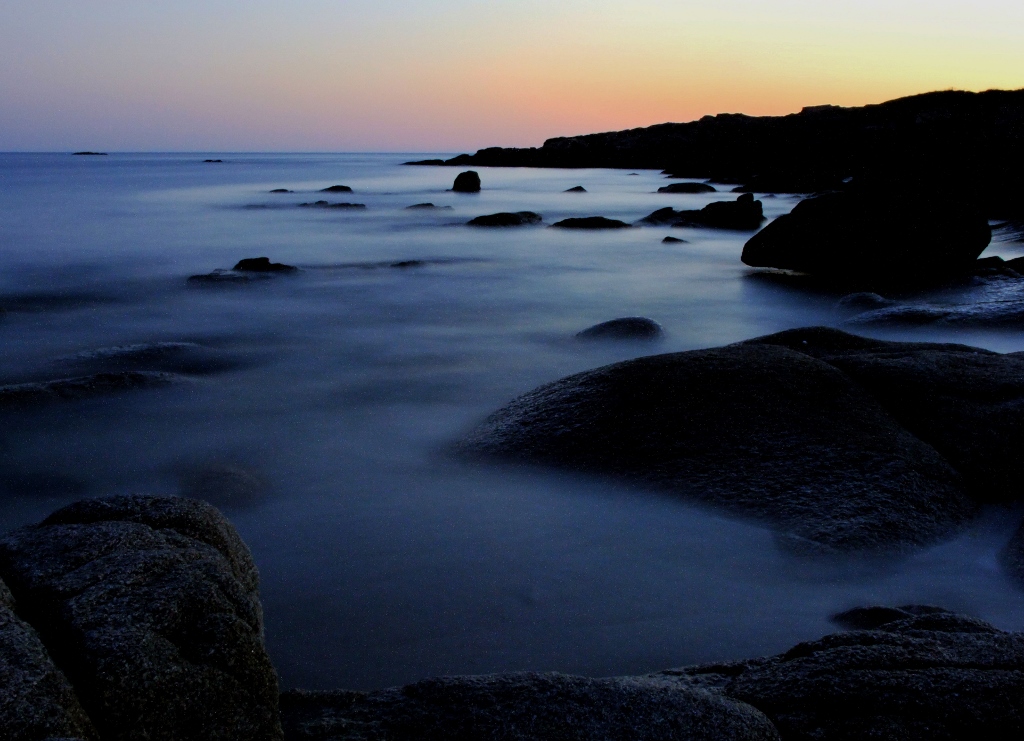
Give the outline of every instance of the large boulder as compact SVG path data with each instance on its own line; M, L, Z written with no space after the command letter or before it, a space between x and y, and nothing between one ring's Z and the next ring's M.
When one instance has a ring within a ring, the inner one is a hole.
M735 201L722 201L711 203L699 210L676 210L669 207L658 209L640 220L640 223L654 225L669 225L679 227L713 228L737 230L757 230L765 220L762 202L754 199L750 193L744 193Z
M623 317L603 322L578 332L576 336L581 339L590 340L612 339L617 340L651 340L662 336L663 330L660 324L653 320L645 317Z
M67 677L103 739L280 739L277 678L263 645L262 611L258 596L258 576L248 550L229 523L208 504L188 499L127 496L79 502L57 511L41 523L12 532L0 542L0 572L17 601L20 614L33 626Z
M366 741L590 741L594 739L630 739L636 741L767 741L779 738L775 728L761 713L744 704L702 689L687 687L673 680L634 678L593 679L566 675L525 673L474 677L446 677L425 680L408 686L369 693L351 692L286 692L281 699L282 719L289 741L320 741L351 739Z
M1024 634L1003 632L982 621L933 608L911 606L903 608L873 608L839 616L844 622L863 625L866 629L830 635L816 641L800 644L779 656L725 664L688 667L653 675L657 678L673 678L683 686L712 688L758 708L770 718L786 741L859 741L864 738L885 741L964 741L1021 738L1024 728Z
M551 227L567 229L583 229L590 230L613 229L629 228L630 225L622 221L600 216L592 216L590 217L575 217L564 219L553 224Z
M991 239L991 230L983 212L977 208L946 197L917 193L896 196L892 191L866 192L862 191L828 193L802 201L788 214L778 218L746 243L741 258L746 265L794 270L846 283L876 284L931 281L969 273L974 263Z
M55 665L33 628L19 618L14 612L15 602L6 586L0 581L0 737L8 741L43 741L47 739L76 739L96 741L98 737L91 722L83 710L70 684L64 675Z
M715 187L706 183L696 182L684 182L682 183L674 183L658 188L658 193L681 194L694 194L711 193L718 192Z
M456 177L451 190L456 192L471 193L479 192L481 189L481 181L478 173L474 171L467 171L461 173Z
M955 530L976 509L964 490L959 472L931 445L910 433L861 383L870 373L857 367L855 353L844 355L841 362L858 374L855 379L827 358L814 357L808 348L830 343L842 347L862 340L835 330L817 329L720 348L645 357L570 376L527 393L493 414L459 444L461 451L613 475L635 483L666 490L765 521L798 539L792 542L838 549L891 549L932 542ZM948 352L951 363L962 357L968 368L973 367L973 354ZM900 377L893 373L893 395Z
M503 212L476 217L466 223L471 226L492 227L508 227L537 224L541 222L542 218L539 214L528 211L522 211L518 212Z

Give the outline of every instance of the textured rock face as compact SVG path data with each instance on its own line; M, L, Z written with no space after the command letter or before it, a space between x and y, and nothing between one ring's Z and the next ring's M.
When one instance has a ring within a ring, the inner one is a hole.
M326 741L339 739L450 741L590 741L594 739L716 741L778 739L776 731L762 714L746 705L712 693L657 679L632 678L594 679L554 674L512 674L491 676L434 678L401 688L370 693L342 692L290 692L282 695L282 714L288 740Z
M466 223L471 226L494 227L507 227L537 224L541 222L542 218L539 214L528 211L522 211L520 212L503 212L487 215L477 217Z
M983 622L932 608L909 607L900 609L876 608L876 628L830 635L817 641L800 644L781 656L727 664L690 667L654 675L660 678L673 677L684 685L713 688L764 711L787 741L850 741L873 738L883 741L948 741L1021 738L1024 723L1024 634L1004 633Z
M456 192L474 193L481 191L481 181L478 173L474 171L466 171L458 175L455 179L452 190Z
M279 739L277 680L262 642L262 612L258 597L258 576L248 551L230 524L211 506L193 500L147 497L120 497L83 501L58 511L40 524L15 531L0 541L0 571L18 602L20 613L36 628L51 654L67 675L103 739Z
M54 664L35 631L15 615L13 598L5 585L0 581L0 737L8 741L40 741L60 738L96 741L98 737L65 676Z
M1019 359L957 346L879 342L822 327L783 333L729 347L640 358L575 375L534 390L495 413L461 443L462 451L604 473L701 500L766 521L803 540L836 549L885 549L927 543L947 534L971 517L975 506L964 488L962 475L929 441L947 451L970 476L972 490L994 491L992 482L1016 466L1013 448L1017 427L1016 402L997 395L1021 381ZM903 423L919 431L924 440L910 433ZM1012 432L1006 446L996 438ZM906 387L921 382L921 390Z
M991 238L991 230L983 213L980 209L937 196L914 194L900 196L862 192L836 192L803 200L787 215L780 217L748 241L740 258L747 266L789 269L850 283L881 284L896 282L923 282L952 275L966 275Z

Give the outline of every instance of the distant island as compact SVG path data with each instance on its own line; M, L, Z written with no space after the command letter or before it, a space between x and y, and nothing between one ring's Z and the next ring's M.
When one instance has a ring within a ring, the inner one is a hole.
M747 191L805 193L831 189L850 179L895 181L953 190L982 199L991 218L1024 218L1024 190L1019 177L1024 156L1024 89L1013 91L993 90L977 93L958 91L932 92L861 107L812 106L786 116L714 115L687 123L666 123L638 129L549 139L539 148L487 148L445 160L426 160L407 164L505 167L662 169L669 176L704 179L734 184Z
M108 153L104 152L82 151L74 152L73 155L78 156L107 156Z

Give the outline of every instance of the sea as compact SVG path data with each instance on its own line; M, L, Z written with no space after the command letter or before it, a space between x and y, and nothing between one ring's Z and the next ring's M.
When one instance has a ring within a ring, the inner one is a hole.
M1024 593L1000 571L998 553L1022 519L1020 509L993 508L952 540L900 556L813 557L782 548L771 529L678 498L564 471L459 459L451 444L511 398L565 375L644 355L713 347L803 325L845 326L852 313L833 292L795 287L740 264L746 233L663 227L578 232L545 227L565 217L598 215L633 222L660 207L697 208L733 194L657 194L665 176L654 170L478 168L484 188L478 195L450 192L456 168L403 166L402 162L446 154L112 154L105 156L18 153L0 157L0 384L43 382L179 354L176 383L94 397L0 410L0 531L31 523L76 499L127 493L203 496L222 509L249 545L260 572L267 645L284 687L378 689L432 676L528 670L611 676L776 653L838 629L829 616L859 605L933 604L975 615L1008 630L1024 630ZM1003 352L1024 350L1020 331L925 326L856 328L877 337L961 342ZM649 316L665 329L656 341L581 341L575 333L599 322L626 316ZM262 255L300 270L246 283L191 283L187 280ZM472 216L523 209L543 214L544 225L501 229L466 227ZM790 211L798 196L761 197L769 219ZM1024 244L996 241L985 255L1024 255ZM926 295L932 301L968 301L971 287ZM365 208L299 207L321 199L362 204ZM352 187L352 193L320 193L336 183Z

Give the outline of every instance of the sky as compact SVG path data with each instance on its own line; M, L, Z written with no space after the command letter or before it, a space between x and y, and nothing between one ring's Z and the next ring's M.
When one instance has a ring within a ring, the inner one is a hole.
M463 152L486 146L539 146L546 138L691 120L714 113L785 114L818 104L861 105L938 89L1024 88L1024 2L875 0L293 0L0 0L0 151L354 151Z

